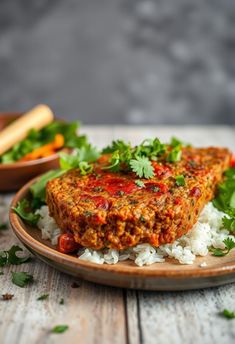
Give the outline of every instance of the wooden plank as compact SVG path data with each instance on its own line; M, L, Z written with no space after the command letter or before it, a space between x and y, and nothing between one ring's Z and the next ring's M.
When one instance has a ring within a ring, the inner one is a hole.
M3 267L4 275L0 277L0 295L7 293L15 294L13 300L9 301L0 301L0 342L6 344L45 343L51 343L66 342L73 343L84 342L84 337L87 343L95 343L102 337L102 343L108 343L121 344L126 343L127 334L126 331L126 312L122 290L118 289L100 286L83 281L79 281L79 288L72 288L73 278L58 272L45 264L34 258L32 262L19 266ZM31 285L25 288L20 288L12 284L11 279L11 271L26 271L33 275L35 280ZM0 250L9 248L14 244L18 244L22 247L10 229L1 233L0 242ZM50 329L57 324L69 324L69 330L62 335L50 334ZM49 299L45 301L37 301L37 297L45 293L49 293ZM64 300L64 305L59 304L62 297ZM1 197L1 204L3 200Z
M139 292L140 304L140 312L141 330L143 343L153 344L178 343L201 343L205 344L218 343L233 343L235 336L235 329L227 319L222 318L219 314L224 308L235 309L235 304L234 300L235 284L223 287L205 290L187 292L169 293L153 293Z
M127 331L128 339L128 343L131 344L140 344L141 342L140 330L139 315L138 302L137 295L138 297L137 291L131 290L127 290L125 291L126 311Z

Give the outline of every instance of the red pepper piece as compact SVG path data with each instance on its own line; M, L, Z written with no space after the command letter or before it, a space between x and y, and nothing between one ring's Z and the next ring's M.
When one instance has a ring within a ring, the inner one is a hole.
M61 235L60 236L58 242L58 248L59 252L64 253L69 253L73 252L79 248L80 246L79 244L75 242L74 237L74 235L70 233L65 233Z

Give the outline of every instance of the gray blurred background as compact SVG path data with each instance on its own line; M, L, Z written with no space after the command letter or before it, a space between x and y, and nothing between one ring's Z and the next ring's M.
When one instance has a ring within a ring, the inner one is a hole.
M23 111L41 102L49 104L57 114L69 119L78 118L85 124L121 123L126 124L235 124L235 0L63 0L0 0L0 111Z

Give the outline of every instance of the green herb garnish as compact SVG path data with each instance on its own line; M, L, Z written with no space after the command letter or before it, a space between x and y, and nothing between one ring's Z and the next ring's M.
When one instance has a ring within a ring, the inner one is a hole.
M218 190L216 198L213 201L213 205L219 210L229 215L223 218L223 222L224 228L228 230L233 234L235 234L235 168L231 168L225 172L225 181L218 186Z
M59 303L60 305L64 305L64 298L61 298Z
M53 179L58 177L65 173L65 171L59 170L51 170L44 174L30 187L30 191L34 199L36 199L42 202L43 204L45 201L45 190L47 182L48 182Z
M14 284L18 286L23 288L24 287L28 284L33 281L33 276L29 274L26 272L12 272L12 280L13 284Z
M42 301L48 299L49 295L50 294L43 294L37 298L37 301Z
M223 249L211 247L210 250L214 256L221 256L219 257L227 255L234 247L235 249L235 241L234 241L230 238L228 238L223 241L224 245L225 243L225 248Z
M8 228L8 224L6 223L1 223L0 226L0 230L7 230Z
M160 142L158 138L153 139L148 139L143 141L140 145L133 147L129 144L121 140L113 141L111 146L104 148L102 152L104 154L111 154L110 162L109 166L106 166L102 169L109 169L114 172L121 171L130 171L135 172L138 177L148 179L154 176L154 170L152 166L151 162L156 160L166 152L166 146Z
M135 159L130 160L130 165L133 172L135 172L138 177L148 179L153 177L154 175L154 169L152 165L150 160L146 157L138 157Z
M18 257L16 254L16 253L24 250L18 246L14 245L8 250L0 251L0 266L8 265L19 265L27 262L31 259L30 258L29 256L22 257Z
M67 325L58 325L54 327L51 331L52 333L56 333L58 334L63 333L69 329L69 326Z
M22 199L22 200L18 202L17 206L12 208L14 211L16 213L24 220L28 223L32 225L36 225L40 217L40 215L38 214L36 214L30 211L30 205L28 200L26 199ZM33 184L32 188L34 186Z
M182 152L181 147L182 146L178 145L176 146L171 150L166 159L168 162L172 163L177 162L181 160Z
M139 187L145 187L145 185L143 181L139 180L135 180L135 184Z
M235 319L235 312L225 309L220 313L220 314L226 318L229 319Z
M185 186L185 179L183 175L179 175L175 177L176 181L176 185L179 186Z

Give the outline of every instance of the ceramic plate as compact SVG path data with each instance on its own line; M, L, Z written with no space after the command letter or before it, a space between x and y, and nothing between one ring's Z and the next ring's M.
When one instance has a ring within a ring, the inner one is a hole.
M224 257L216 257L210 256L197 258L193 265L180 265L177 261L169 260L163 263L156 263L152 265L143 267L138 267L131 261L120 262L115 265L109 265L105 264L101 265L79 260L76 256L59 253L49 242L41 238L40 232L37 228L30 226L25 223L12 211L10 211L10 223L16 235L27 248L38 258L57 269L66 273L92 282L118 287L131 288L147 290L160 290L164 291L181 290L186 290L218 286L235 281L235 250L231 251L230 254ZM16 206L17 202L23 198L28 196L30 186L34 180L27 184L17 193L12 202L12 206ZM207 266L203 268L199 266L202 262L206 262Z

